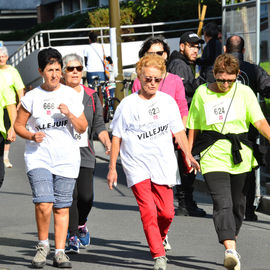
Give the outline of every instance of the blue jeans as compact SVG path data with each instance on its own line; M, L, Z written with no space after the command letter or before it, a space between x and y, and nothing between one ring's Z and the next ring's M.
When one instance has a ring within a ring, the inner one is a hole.
M42 168L37 168L28 172L27 174L31 186L33 198L33 203L45 203L54 202L54 208L66 208L71 206L73 198L72 197L76 179L72 178L69 178L57 175L53 175L49 170Z
M99 77L99 81L105 81L105 73L103 72L87 72L87 79L88 85L92 86L91 85L93 84L94 80L92 77L94 76L98 76Z

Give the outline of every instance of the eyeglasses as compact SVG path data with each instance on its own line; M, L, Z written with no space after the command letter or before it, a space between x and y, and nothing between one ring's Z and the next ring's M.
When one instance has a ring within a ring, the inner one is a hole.
M226 82L230 85L234 83L236 80L237 79L230 80L220 79L216 79L216 82L221 84L225 84Z
M144 80L146 83L150 83L154 80L155 83L160 83L162 79L163 78L151 77L145 77Z
M146 52L149 54L156 54L160 56L162 56L164 52L165 51L158 51L154 52Z
M83 66L67 66L66 69L68 72L73 72L75 68L78 72L81 72L83 70Z
M196 50L198 49L199 51L201 48L202 47L197 44L184 43L191 49Z

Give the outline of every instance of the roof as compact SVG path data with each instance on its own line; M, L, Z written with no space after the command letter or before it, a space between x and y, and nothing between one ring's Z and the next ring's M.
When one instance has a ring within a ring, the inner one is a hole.
M39 4L40 0L7 0L0 0L0 10L23 10L36 9L37 5Z

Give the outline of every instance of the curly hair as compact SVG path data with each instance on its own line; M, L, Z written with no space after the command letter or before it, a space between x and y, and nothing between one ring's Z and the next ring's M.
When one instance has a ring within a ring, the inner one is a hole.
M143 68L150 67L154 67L161 71L161 75L165 74L166 70L166 67L164 59L161 56L154 54L150 55L150 54L144 56L137 62L136 67L136 73L139 78L142 73Z
M234 74L238 75L239 71L239 60L232 55L227 53L224 54L220 55L216 58L214 65L213 71L215 75L218 73L223 73Z

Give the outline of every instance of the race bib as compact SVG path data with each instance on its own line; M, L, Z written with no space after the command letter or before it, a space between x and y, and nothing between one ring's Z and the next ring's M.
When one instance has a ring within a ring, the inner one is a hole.
M47 98L42 101L42 108L41 108L43 113L42 114L46 116L55 116L55 114L61 114L59 109L58 109L60 102L53 98Z
M81 147L88 147L88 126L86 130L84 133L81 134L77 133L74 129L74 137L76 140L80 148Z
M226 115L227 115L226 122L232 121L236 119L236 116L233 104L232 104L230 108L229 107L231 102L231 99L224 99L220 100L216 100L211 102L204 103L204 107L206 119L206 124L209 125L220 123L223 123L225 120ZM228 110L228 108L229 109L229 113ZM228 111L228 115L227 114Z

